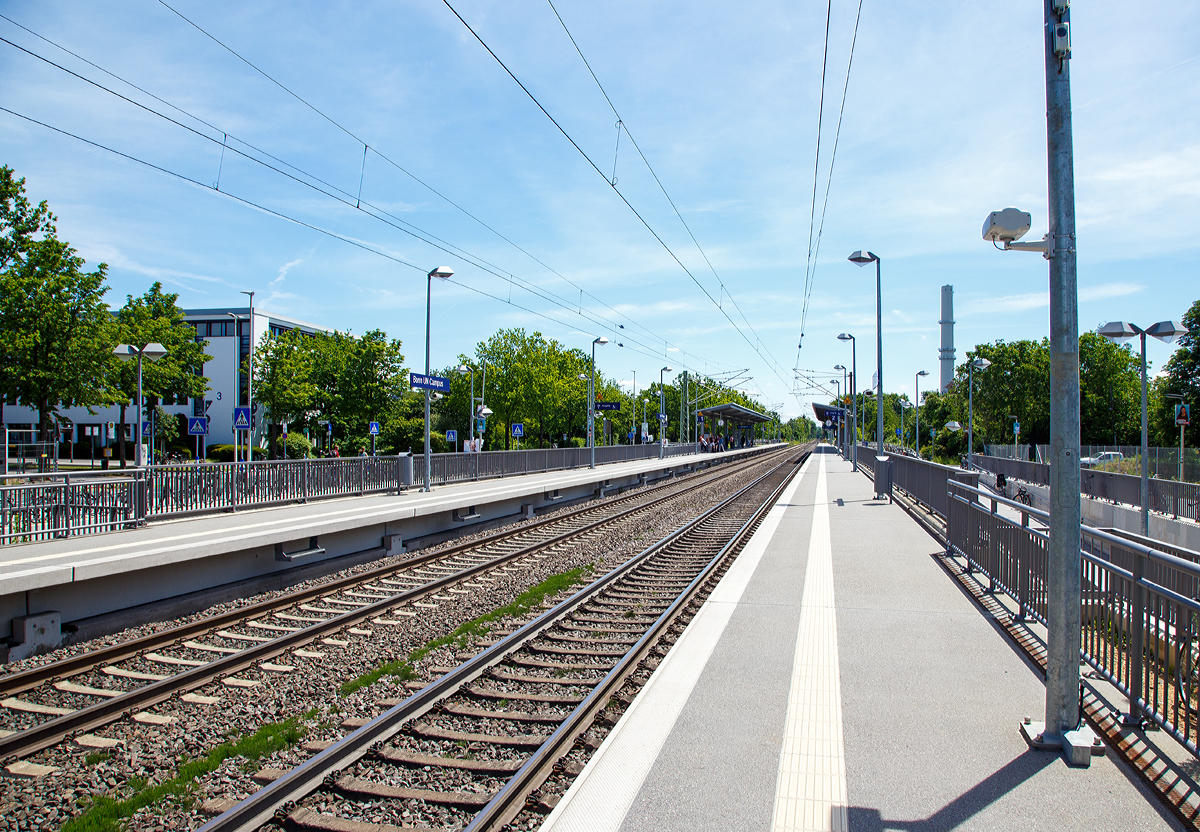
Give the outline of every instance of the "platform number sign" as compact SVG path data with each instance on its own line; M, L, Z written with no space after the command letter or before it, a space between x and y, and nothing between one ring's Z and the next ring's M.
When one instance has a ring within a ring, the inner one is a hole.
M524 436L524 427L523 423L512 423L511 433L514 438L520 438Z
M1186 426L1190 425L1190 405L1186 404L1177 404L1175 410L1175 423L1179 426Z

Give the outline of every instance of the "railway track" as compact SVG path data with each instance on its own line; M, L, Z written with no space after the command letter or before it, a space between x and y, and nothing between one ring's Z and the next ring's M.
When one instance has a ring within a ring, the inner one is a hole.
M665 652L664 639L673 641L807 456L808 449L793 454L724 501L484 650L340 740L313 744L314 757L276 779L204 826L202 832L243 832L265 826L337 832L364 832L401 827L499 830L529 807L549 808L537 791L551 775L576 774L583 762L566 758L574 751L598 747L599 738L586 733L615 724L610 710L628 703L621 690L656 651Z
M346 636L369 637L368 627L393 630L443 601L489 588L505 570L546 556L550 550L600 534L613 523L661 509L667 503L733 476L776 455L771 454L653 489L633 492L457 545L289 593L187 624L0 678L0 761L7 764L124 718L159 726L171 718L151 713L152 707L176 697L183 703L212 706L217 698L195 692L214 683L226 689L255 687L254 675L293 672L292 657L318 659L324 646L346 646Z

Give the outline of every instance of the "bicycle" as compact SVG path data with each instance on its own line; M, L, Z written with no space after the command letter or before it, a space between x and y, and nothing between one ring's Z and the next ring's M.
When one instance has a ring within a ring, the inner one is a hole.
M1032 498L1031 496L1024 486L1019 486L1016 494L1015 499L1027 506L1032 507Z

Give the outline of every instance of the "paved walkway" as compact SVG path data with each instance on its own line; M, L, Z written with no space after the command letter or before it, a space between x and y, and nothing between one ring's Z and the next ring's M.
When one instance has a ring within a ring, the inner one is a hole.
M1041 716L1045 687L1035 669L1019 655L933 558L940 547L897 506L873 500L870 481L823 446L818 449L589 765L542 827L544 832L659 832L709 830L913 830L1149 830L1182 828L1122 765L1110 758L1095 758L1090 769L1070 769L1059 755L1028 750L1017 728L1022 716Z

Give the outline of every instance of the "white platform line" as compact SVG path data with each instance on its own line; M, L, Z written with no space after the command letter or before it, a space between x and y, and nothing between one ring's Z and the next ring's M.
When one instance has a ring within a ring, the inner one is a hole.
M540 832L617 832L624 820L724 630L810 464L812 456L790 484L659 667L540 828Z
M816 488L815 504L783 746L781 753L772 832L845 832L848 828L848 806L841 702L828 501L824 454L822 453Z

